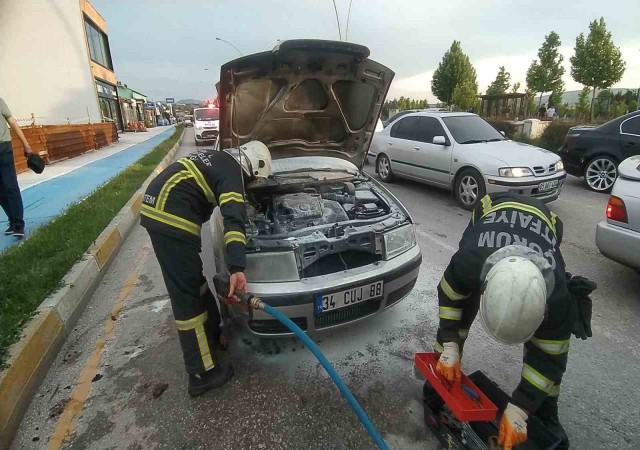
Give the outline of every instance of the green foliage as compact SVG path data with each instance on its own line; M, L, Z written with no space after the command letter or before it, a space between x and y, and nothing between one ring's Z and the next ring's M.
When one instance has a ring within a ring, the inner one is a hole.
M463 52L459 41L453 41L450 49L446 52L434 73L431 84L431 90L438 99L448 105L452 105L454 102L453 98L456 87L466 82L470 83L473 87L473 91L477 92L478 87L477 85L476 72L467 55ZM471 89L465 86L464 91Z
M560 36L552 30L545 38L544 42L538 51L538 59L533 60L527 72L526 79L527 85L530 90L540 93L540 99L538 103L541 103L542 94L546 92L557 91L563 91L564 85L562 78L565 70L562 64L564 58L559 51L561 44Z
M557 151L563 144L569 129L577 124L563 121L554 121L549 124L540 137L540 145L548 150Z
M562 96L564 92L563 90L557 91L557 90L552 92L549 98L548 102L548 106L552 106L559 107L562 103Z
M586 39L583 32L576 38L575 53L570 59L571 65L571 74L574 80L593 89L595 95L595 88L607 89L620 80L625 70L625 63L622 59L620 49L613 44L611 33L607 31L605 22L602 16L599 21L595 20L589 24L589 34ZM593 97L592 95L591 110L591 118L593 118Z
M615 101L611 106L609 112L610 118L614 118L618 117L627 113L629 109L629 106L622 100L619 100Z
M428 99L416 99L406 98L402 95L399 99L387 100L384 104L382 108L381 116L387 118L390 116L390 110L396 110L400 111L410 109L425 109L429 107Z
M498 95L505 94L510 86L510 73L506 71L505 67L501 66L498 73L496 78L489 86L486 91L486 95Z
M504 132L507 138L517 140L519 139L519 134L518 136L516 132L517 128L514 125L512 121L504 120L500 120L484 119L489 123L496 129L499 131Z
M527 117L535 116L536 114L536 101L535 103L536 92L528 89L526 92L528 100L527 99L526 109L526 113Z
M465 80L457 85L454 90L452 98L452 101L456 109L462 111L469 111L478 108L477 85L470 80Z
M590 93L590 87L584 87L581 92L579 96L578 102L575 106L576 118L580 120L584 120L588 117L590 109L590 101L589 97Z
M81 257L118 212L141 185L178 139L182 131L180 126L170 138L161 143L145 156L103 185L82 201L71 205L66 211L46 225L35 230L29 238L19 245L7 249L0 257L0 329L0 370L6 362L9 346L18 340L23 326L46 297L60 287L64 276Z
M520 82L516 82L515 84L514 82L512 89L512 93L518 93L518 91L520 88L521 84Z

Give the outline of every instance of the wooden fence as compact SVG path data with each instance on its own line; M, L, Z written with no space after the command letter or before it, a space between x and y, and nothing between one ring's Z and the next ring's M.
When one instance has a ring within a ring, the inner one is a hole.
M29 126L21 128L34 153L39 154L48 164L80 155L88 151L98 149L109 145L119 140L115 123L103 123L75 125L59 125ZM18 138L12 132L12 143L15 163L18 173L28 170L22 144Z

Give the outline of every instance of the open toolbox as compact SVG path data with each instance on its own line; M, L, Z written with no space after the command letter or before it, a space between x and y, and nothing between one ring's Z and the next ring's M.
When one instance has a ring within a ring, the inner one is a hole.
M447 449L466 450L486 450L494 448L497 441L499 419L510 398L499 386L480 371L476 371L468 376L462 374L460 383L451 384L442 378L435 370L440 353L415 353L415 366L424 376L426 380L423 390L425 421L431 431ZM528 440L524 443L513 448L516 450L554 450L561 440L553 433L536 417L532 416L527 422Z

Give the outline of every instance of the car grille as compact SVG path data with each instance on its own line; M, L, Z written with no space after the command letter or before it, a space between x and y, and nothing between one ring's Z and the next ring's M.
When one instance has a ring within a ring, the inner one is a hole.
M202 133L202 138L216 138L218 135L218 130L204 130Z
M276 320L252 320L248 322L251 330L257 333L266 334L277 334L292 333L289 329ZM304 317L298 317L296 318L290 318L294 323L303 330L307 330L308 326L307 323L307 319Z
M379 308L381 303L381 299L371 301L367 301L348 307L329 312L316 316L315 323L316 328L320 328L337 325L370 315L376 312Z
M551 164L546 168L542 166L537 166L533 167L533 170L536 176L541 176L555 173L556 171L555 164Z
M414 286L417 280L413 280L413 281L398 289L392 292L388 295L387 300L386 307L390 306L398 301L408 294Z

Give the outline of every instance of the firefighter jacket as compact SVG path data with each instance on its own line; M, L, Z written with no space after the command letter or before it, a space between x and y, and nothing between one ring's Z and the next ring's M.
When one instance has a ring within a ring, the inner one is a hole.
M562 235L562 221L539 200L510 193L498 193L485 196L476 208L459 244L459 250L455 253L438 286L440 336L443 342L457 342L461 345L478 310L482 287L481 273L487 258L499 249L509 245L519 245L528 247L544 257L552 268L555 281L553 292L548 294L545 318L531 340L525 343L523 367L519 384L511 400L519 406L534 413L547 396L557 396L562 378L566 368L571 331L578 312L566 285L565 266L560 250Z
M224 225L224 243L226 247L227 263L232 272L245 269L245 252L246 239L245 232L246 211L244 202L242 169L234 157L223 151L205 150L192 153L171 164L150 183L143 198L141 210L141 225L148 229L177 235L200 242L201 225L210 219L215 207L219 205Z

